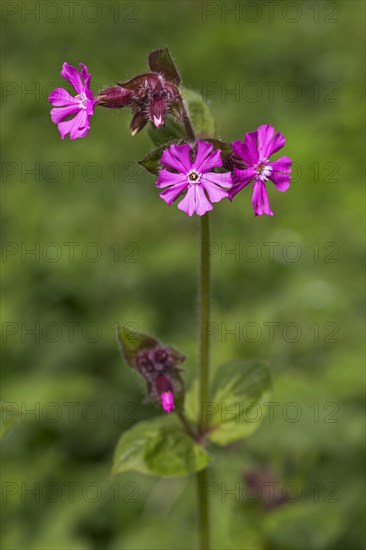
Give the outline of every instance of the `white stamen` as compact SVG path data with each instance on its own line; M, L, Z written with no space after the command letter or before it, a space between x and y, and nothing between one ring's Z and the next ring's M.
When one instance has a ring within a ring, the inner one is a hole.
M81 109L87 109L88 98L87 98L85 93L83 92L79 94L75 97L78 99L78 104Z
M266 161L263 161L255 167L259 178L262 182L264 182L268 180L272 172L273 168L270 166L266 165Z

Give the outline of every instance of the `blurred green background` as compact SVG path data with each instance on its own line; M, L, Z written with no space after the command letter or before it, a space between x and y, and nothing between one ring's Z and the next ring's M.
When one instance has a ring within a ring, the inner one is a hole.
M3 137L2 192L3 196L2 325L4 422L14 420L2 443L2 549L128 550L193 549L197 545L194 479L160 480L132 473L110 478L113 451L120 434L138 420L162 413L151 404L143 404L144 387L121 361L115 339L115 323L122 323L153 334L187 355L185 379L189 385L197 370L196 331L199 223L159 199L153 177L134 166L151 148L147 133L129 137L130 112L96 111L87 139L62 142L49 116L48 94L56 86L65 86L59 74L63 62L87 64L95 90L145 71L148 51L168 45L179 68L185 86L205 91L217 118L219 137L230 142L270 122L288 138L283 153L296 161L293 185L284 195L268 187L274 218L253 216L249 188L232 202L216 204L211 220L216 253L212 255L214 287L212 361L216 366L234 358L268 357L274 384L274 413L249 440L220 451L210 472L213 549L350 550L364 549L363 364L362 252L363 248L363 144L364 3L358 1L289 3L156 1L121 2L2 2L2 131ZM269 486L262 487L263 500L245 498L246 479L265 470L281 491L296 489L294 501L265 507Z

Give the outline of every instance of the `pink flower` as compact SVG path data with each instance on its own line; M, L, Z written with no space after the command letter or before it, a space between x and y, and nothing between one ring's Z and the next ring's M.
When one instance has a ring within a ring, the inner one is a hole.
M68 134L70 134L70 139L73 140L84 137L88 134L90 127L89 119L94 114L94 107L98 100L95 100L90 89L90 75L87 68L84 64L80 63L82 68L80 75L75 67L68 65L65 61L61 72L61 76L72 84L77 93L75 97L71 96L64 88L56 88L50 95L48 100L55 108L51 109L51 120L57 125L62 139ZM73 115L77 115L72 118L68 118Z
M170 392L163 392L160 396L162 406L165 412L169 414L170 413L174 410L175 410L174 397L173 393L169 391Z
M261 125L256 132L247 133L243 142L237 141L232 144L232 148L235 156L235 160L234 185L230 191L230 200L243 188L253 180L253 189L252 202L255 215L259 215L266 214L272 216L273 214L270 208L266 187L266 181L271 180L278 191L285 192L289 187L292 161L289 157L284 157L272 162L269 161L270 156L276 152L284 146L286 141L283 135L279 131L276 135L274 128L269 125Z
M170 381L167 377L163 375L158 375L155 381L155 388L161 402L161 404L165 412L169 413L175 410L174 395L174 389Z
M169 206L177 199L180 194L186 191L185 197L178 204L178 208L190 216L194 213L200 216L213 209L212 203L218 202L230 195L226 190L232 187L232 178L230 172L213 172L213 168L219 168L223 165L220 148L213 151L213 144L201 140L197 144L196 154L188 144L179 145L172 145L164 151L160 161L161 165L170 169L160 169L158 181L155 185L159 188L167 188L159 195ZM190 160L194 157L194 161Z

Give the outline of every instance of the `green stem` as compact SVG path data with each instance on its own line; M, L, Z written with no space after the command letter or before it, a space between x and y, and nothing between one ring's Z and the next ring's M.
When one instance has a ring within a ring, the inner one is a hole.
M207 252L210 237L209 232L209 214L207 213L200 218L201 224L201 250L200 273L200 338L199 361L200 368L199 377L199 395L200 427L201 434L205 429L207 420L206 415L206 404L208 400L209 374L209 344L207 330L210 318L210 257Z
M209 255L207 254L209 239L209 216L207 212L205 216L201 216L201 247L200 270L200 306L199 343L199 410L200 414L199 423L199 433L204 434L207 422L206 413L206 406L209 396L209 343L207 335L207 329L210 317L210 270ZM207 479L207 470L199 471L197 475L199 518L199 526L200 550L209 550L209 514L207 497L206 493Z
M199 539L200 543L199 546L200 550L209 550L209 520L208 505L206 489L207 483L207 468L197 473L198 502L199 514Z
M205 431L207 421L205 412L209 394L209 342L206 334L210 316L210 270L209 255L207 254L209 239L209 214L200 217L201 230L200 282L200 310L199 333L199 420L198 439L201 439ZM209 511L206 491L207 483L207 470L202 470L196 474L197 484L197 489L199 525L199 546L200 550L209 550ZM184 105L183 108L183 123L188 141L195 143L195 134L188 114ZM179 417L185 426L187 428L185 417Z
M177 409L177 414L184 428L188 435L194 439L196 441L198 441L198 435L195 433L187 419L182 411L178 410Z

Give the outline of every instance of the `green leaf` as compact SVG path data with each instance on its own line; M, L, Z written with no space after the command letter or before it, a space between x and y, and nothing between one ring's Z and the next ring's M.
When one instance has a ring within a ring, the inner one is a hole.
M182 88L180 91L194 130L195 134L197 138L213 138L215 134L215 119L213 114L207 103L204 102L200 94L192 90Z
M179 140L179 141L184 140L185 134L183 126L170 116L166 116L165 119L165 124L159 128L155 128L154 124L149 124L148 129L148 134L152 142L157 146L165 146L169 143Z
M152 71L162 74L165 79L179 86L180 81L180 77L177 69L172 59L168 48L164 48L162 49L154 50L149 54L148 59L149 66Z
M221 150L221 155L222 159L224 159L228 157L232 152L232 148L230 143L223 142L217 139L207 138L205 140L213 145L214 150L219 149Z
M207 414L210 430L208 437L211 441L220 445L226 445L235 441L245 438L254 432L259 426L265 415L266 407L262 404L269 400L271 392L271 386L269 370L265 364L257 360L237 362L223 366L216 371L213 381L211 395L213 396L212 401L207 407Z
M136 424L129 430L123 433L119 441L115 452L112 473L116 474L131 470L145 474L163 477L182 477L203 469L213 460L202 446L195 442L186 432L175 415L163 416Z
M159 342L151 336L137 332L132 331L122 325L119 329L118 335L119 341L121 345L121 352L123 356L126 361L131 367L135 367L135 358L138 352L143 349L152 349L156 348L159 344Z
M167 147L164 145L155 149L146 156L143 160L138 162L139 165L143 166L146 170L155 175L159 175L159 163L164 150Z

